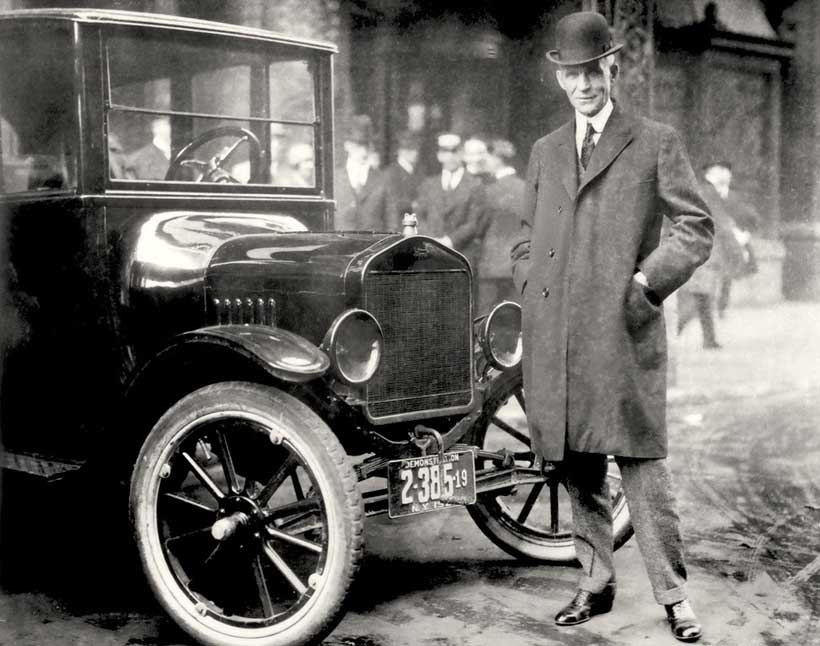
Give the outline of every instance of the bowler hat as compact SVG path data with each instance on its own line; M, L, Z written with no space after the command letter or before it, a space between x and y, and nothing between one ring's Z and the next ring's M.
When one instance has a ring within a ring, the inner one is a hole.
M566 16L558 22L556 30L557 48L547 52L546 56L549 61L562 66L581 65L604 57L619 51L623 45L613 43L608 24L603 16L595 12L576 12Z
M368 147L371 145L373 137L372 128L372 122L369 116L365 115L356 115L351 118L350 126L346 140L352 142Z

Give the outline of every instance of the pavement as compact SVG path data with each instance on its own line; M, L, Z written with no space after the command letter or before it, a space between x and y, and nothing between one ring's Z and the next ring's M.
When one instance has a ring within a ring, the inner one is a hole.
M704 625L706 646L820 646L820 411L820 304L780 303L769 307L733 309L719 325L720 350L703 351L696 324L686 329L678 344L676 384L669 392L670 465L675 483L688 560L690 597ZM346 616L324 646L621 646L674 644L660 607L654 603L634 538L615 554L619 590L613 611L578 627L558 629L551 618L573 594L578 568L517 561L498 549L479 532L463 508L392 521L383 516L367 520L367 555L350 597ZM4 574L0 581L0 645L31 646L179 646L190 643L153 604L132 564L114 560L106 546L110 539L94 524L93 503L67 492L58 508L28 518L17 550L4 550Z

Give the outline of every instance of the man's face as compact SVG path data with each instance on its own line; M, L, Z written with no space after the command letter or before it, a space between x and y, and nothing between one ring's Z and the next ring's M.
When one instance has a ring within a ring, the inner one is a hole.
M705 174L705 179L711 183L719 194L724 198L728 196L730 189L732 177L732 171L725 167L716 165L708 168Z
M447 149L440 149L437 154L437 158L443 169L452 172L458 169L462 164L462 157L460 151Z
M464 144L464 149L463 160L468 170L472 173L480 173L486 170L487 145L482 141L477 139L469 139Z
M600 59L583 65L561 67L555 72L559 85L565 92L570 102L576 111L588 117L594 116L604 107L611 96L611 88L613 79L617 76L617 65L613 64L610 66Z

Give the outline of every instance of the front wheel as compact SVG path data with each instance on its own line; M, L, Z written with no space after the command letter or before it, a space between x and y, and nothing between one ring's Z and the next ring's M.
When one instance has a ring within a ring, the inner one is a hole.
M359 564L363 545L363 507L354 472L341 445L321 419L299 400L274 389L246 383L224 382L197 390L176 403L157 423L144 441L131 480L130 507L138 550L146 576L157 599L171 618L200 643L217 646L292 646L320 641L340 620L343 602Z
M572 534L570 505L559 468L543 483L521 486L480 495L475 505L468 507L469 513L483 533L499 547L513 556L559 563L573 562L576 556ZM479 457L476 466L477 472L505 466L499 455L521 467L532 467L535 461L526 420L526 406L521 370L517 369L502 373L491 383L486 396L483 414L474 427L471 442L493 457ZM608 475L612 509L614 541L615 550L623 545L632 535L633 531L621 483L620 473L614 459L610 458Z

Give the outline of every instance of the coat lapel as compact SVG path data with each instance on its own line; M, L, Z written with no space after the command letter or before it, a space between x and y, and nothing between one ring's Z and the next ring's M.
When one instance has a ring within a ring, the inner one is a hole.
M605 170L632 140L633 136L630 120L616 107L609 119L591 157L588 168L582 173L578 189L578 194L593 180Z
M575 122L574 119L562 127L559 132L557 145L558 151L556 158L558 162L559 173L561 182L570 198L574 199L577 191L578 182L577 177L577 156L575 144L574 131Z

